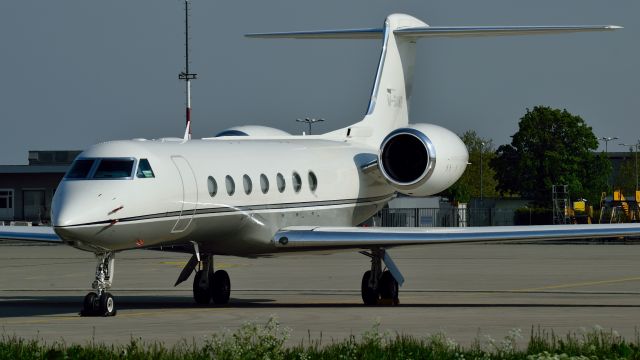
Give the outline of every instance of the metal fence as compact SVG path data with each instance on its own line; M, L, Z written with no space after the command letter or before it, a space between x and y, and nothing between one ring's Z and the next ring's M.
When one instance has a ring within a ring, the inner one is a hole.
M458 208L452 207L450 208L389 208L383 209L373 217L373 225L384 227L453 227L514 225L515 209L477 208Z

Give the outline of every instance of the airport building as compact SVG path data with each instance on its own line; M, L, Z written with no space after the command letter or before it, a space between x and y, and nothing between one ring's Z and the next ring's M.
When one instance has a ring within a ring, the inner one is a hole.
M58 185L72 162L81 151L29 151L28 160L28 165L0 165L0 222L10 223L15 222L27 222L37 224L50 224L50 215L51 201Z

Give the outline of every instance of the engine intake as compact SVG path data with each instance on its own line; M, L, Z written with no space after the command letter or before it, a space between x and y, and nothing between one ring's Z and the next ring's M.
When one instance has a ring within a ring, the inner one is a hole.
M378 163L382 174L390 185L399 192L414 196L426 196L440 192L453 184L463 173L466 167L468 159L468 153L466 147L457 135L442 127L431 124L413 124L408 127L394 130L382 141L378 157Z
M380 167L383 173L388 180L398 186L403 187L414 185L429 178L435 167L436 162L435 149L430 139L425 135L419 131L409 128L402 128L392 132L386 137L381 146L380 157Z

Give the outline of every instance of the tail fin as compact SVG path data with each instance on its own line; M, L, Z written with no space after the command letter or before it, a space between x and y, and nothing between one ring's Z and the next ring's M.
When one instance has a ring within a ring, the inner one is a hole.
M350 127L332 132L331 135L344 136L355 138L377 146L390 131L408 125L409 111L409 101L411 96L416 39L424 37L454 37L524 35L592 31L603 31L620 29L622 27L609 25L559 26L496 26L474 27L431 27L417 18L403 14L392 14L387 17L383 28L290 32L246 34L247 37L262 38L327 39L383 39L383 46L369 103L364 119Z

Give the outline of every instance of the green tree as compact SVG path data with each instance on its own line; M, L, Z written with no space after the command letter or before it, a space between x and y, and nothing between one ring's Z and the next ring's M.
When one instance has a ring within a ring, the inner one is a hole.
M497 174L498 190L501 194L519 194L522 198L529 199L537 206L549 207L551 202L551 190L553 184L565 184L569 186L569 191L572 198L584 197L592 202L599 201L600 193L607 190L607 180L611 171L611 165L604 153L599 155L594 153L598 146L598 141L592 130L580 116L573 115L566 111L543 106L536 106L531 110L527 109L526 114L520 119L518 131L513 135L511 144L499 146L491 165Z
M455 202L467 202L473 197L480 197L480 189L481 183L480 178L482 172L482 193L483 197L497 197L495 171L489 166L489 162L495 157L495 148L491 139L481 138L474 130L470 130L462 134L461 138L465 144L469 153L469 164L464 173L458 181L448 189L441 194L448 197ZM482 171L479 171L482 163Z
M616 180L612 186L616 189L620 189L625 196L631 198L634 196L636 188L636 171L635 156L634 149L630 147L628 155L622 162L618 171L616 178Z

